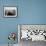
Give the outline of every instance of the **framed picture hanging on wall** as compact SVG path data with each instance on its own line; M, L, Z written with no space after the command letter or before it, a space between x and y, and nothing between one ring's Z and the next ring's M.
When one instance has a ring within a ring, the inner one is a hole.
M4 7L4 17L16 17L17 15L17 7Z

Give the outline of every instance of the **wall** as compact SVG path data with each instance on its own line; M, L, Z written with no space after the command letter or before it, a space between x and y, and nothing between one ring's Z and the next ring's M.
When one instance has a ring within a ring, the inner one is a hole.
M7 35L8 37L9 32L12 32L10 31L15 32L17 33L18 32L17 27L18 24L46 24L46 0L0 0L0 44L7 44L8 42ZM15 18L4 18L3 15L4 17L3 12L3 7L5 6L16 6L18 9L18 16ZM16 42L17 44L17 39Z

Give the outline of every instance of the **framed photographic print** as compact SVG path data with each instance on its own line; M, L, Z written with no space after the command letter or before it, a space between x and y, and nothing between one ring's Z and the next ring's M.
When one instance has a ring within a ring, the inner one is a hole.
M46 25L44 24L19 24L18 27L18 42L22 42L20 41L25 40L38 41L46 41Z
M4 17L16 17L17 15L17 7L4 7Z

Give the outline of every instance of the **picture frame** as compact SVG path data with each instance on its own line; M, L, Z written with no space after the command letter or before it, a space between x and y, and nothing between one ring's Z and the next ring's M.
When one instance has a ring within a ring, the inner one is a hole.
M18 42L21 42L21 40L25 40L25 38L23 38L21 39L21 37L26 35L22 35L22 33L21 33L22 31L27 31L28 30L28 36L29 38L26 39L26 40L31 40L31 41L46 41L46 24L18 24ZM33 32L32 35L31 32ZM35 30L36 32L34 32ZM30 35L29 34L30 34ZM39 36L38 36L39 35ZM29 36L30 36L30 37ZM37 36L37 37L36 36Z
M5 7L4 8L4 17L17 17L17 7L11 7L13 6L9 7L11 6L7 6Z

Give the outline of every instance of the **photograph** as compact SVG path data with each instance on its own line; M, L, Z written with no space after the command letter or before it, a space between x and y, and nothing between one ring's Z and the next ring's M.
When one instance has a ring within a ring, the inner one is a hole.
M19 38L21 42L21 40L25 40L28 41L26 40L37 41L46 41L46 25L28 25L30 24L26 25L28 24L23 25L25 24L20 25L22 24L18 25L18 30L19 30L18 33L20 33L20 37ZM21 29L19 29L19 28L20 28Z
M4 7L4 17L16 17L17 15L17 8L15 7Z

